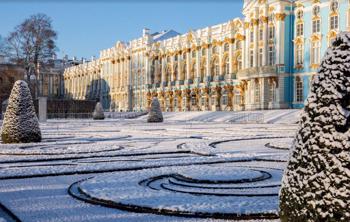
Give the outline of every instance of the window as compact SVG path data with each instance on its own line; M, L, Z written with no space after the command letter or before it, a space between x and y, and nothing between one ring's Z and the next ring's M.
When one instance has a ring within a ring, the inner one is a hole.
M192 53L191 57L192 55L192 58L194 58L196 57L196 51L193 50Z
M275 51L274 46L269 46L268 59L268 63L271 67L271 65L275 65Z
M303 11L301 10L300 9L297 13L297 19L303 19Z
M225 60L224 69L224 73L222 74L229 74L229 69L230 65L229 61L229 57L226 57Z
M296 48L296 65L302 65L304 63L304 59L303 46L301 45L297 45Z
M260 66L264 65L262 64L263 56L263 48L259 48L259 57L258 61L259 59L258 63L259 61L259 66Z
M250 43L253 43L254 41L254 33L252 29L250 32Z
M195 76L197 72L197 66L196 62L193 62L192 65L191 79L193 79Z
M333 15L335 16L331 16L330 19L330 28L331 30L338 29L339 27L339 22L338 15Z
M229 44L227 42L224 46L224 52L228 52L229 50Z
M255 81L255 85L254 96L254 102L256 103L260 103L260 86L259 81Z
M240 70L242 69L242 58L240 54L237 58L237 69Z
M312 42L311 47L311 64L319 64L320 62L320 42L318 41L316 42Z
M263 29L260 29L259 32L259 41L262 41L263 39Z
M320 19L315 19L317 20L313 20L312 23L312 32L315 33L319 33L320 31Z
M228 103L228 98L226 94L225 93L222 97L222 103L223 105L227 105Z
M191 97L191 105L194 106L196 105L196 98L193 94Z
M242 48L242 46L241 41L237 41L236 46L236 48L237 50Z
M296 78L295 86L296 90L296 102L303 102L303 83L300 77L299 76L297 77Z
M212 53L215 54L219 53L218 52L218 49L215 45L212 49Z
M302 36L304 32L304 24L303 23L299 23L298 25L297 23L297 36Z
M254 67L254 50L250 50L250 67Z
M337 11L339 6L338 1L335 0L331 2L330 7L330 8L332 12L336 12Z
M269 38L270 40L274 40L275 36L275 28L272 26L271 26L268 28L269 32Z
M201 52L202 54L202 56L206 56L207 51L206 50L204 47Z
M212 72L214 76L215 76L219 75L219 71L220 67L219 68L219 63L218 59L214 59L213 63Z
M312 12L313 16L319 16L320 14L320 7L318 6L314 6Z

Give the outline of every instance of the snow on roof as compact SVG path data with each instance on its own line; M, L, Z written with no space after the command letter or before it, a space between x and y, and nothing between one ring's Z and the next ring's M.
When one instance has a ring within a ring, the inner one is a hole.
M159 32L154 33L152 34L154 42L160 41L174 37L178 35L179 35L181 34L177 32L171 29L171 30L166 31L166 30L159 33Z

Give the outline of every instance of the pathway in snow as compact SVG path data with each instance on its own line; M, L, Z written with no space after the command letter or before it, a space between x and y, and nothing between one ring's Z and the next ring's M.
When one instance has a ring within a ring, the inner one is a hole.
M201 219L190 217L235 218L241 214L258 218L262 215L276 215L278 208L277 196L281 177L288 155L288 151L297 125L289 124L234 124L219 122L190 122L175 120L154 124L146 123L144 118L132 120L105 120L101 121L81 120L53 120L41 125L44 141L38 144L0 145L0 202L3 206L0 210L0 219L8 217L11 212L22 221L111 221L116 219L123 221L196 221ZM183 217L187 212L190 218ZM93 196L98 201L91 201Z

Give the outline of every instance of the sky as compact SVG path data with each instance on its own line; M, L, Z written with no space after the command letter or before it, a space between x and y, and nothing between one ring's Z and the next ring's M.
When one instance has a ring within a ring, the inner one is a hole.
M120 1L104 0L100 1L96 0L74 0L70 1L66 0L47 1L41 0L0 0L0 35L4 37L26 18L37 13L44 13L51 17L53 24L53 28L58 32L58 37L56 42L59 50L57 53L59 58L67 54L70 58L74 56L81 58L90 58L94 56L98 57L100 50L112 47L118 41L128 41L142 36L142 29L146 27L153 32L172 29L178 32L183 33L200 28L221 23L237 17L242 17L241 13L243 4L243 0L177 0L172 1L160 0L128 0Z

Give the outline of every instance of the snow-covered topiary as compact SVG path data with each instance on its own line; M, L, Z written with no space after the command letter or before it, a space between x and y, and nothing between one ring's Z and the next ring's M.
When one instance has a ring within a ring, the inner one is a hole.
M98 103L96 104L95 109L93 113L93 119L96 120L103 120L105 118L104 113L103 107L102 106L100 102L96 102Z
M290 159L283 178L280 194L280 214L282 222L317 221L350 221L350 33L340 33L326 53L321 63L318 73L312 82L311 91L305 105L301 118L300 124L293 147Z
M151 105L150 111L149 114L147 121L150 122L163 122L163 117L159 101L158 100L155 96L152 100Z
M18 143L41 142L41 133L37 117L35 111L32 98L30 91L26 82L18 79L15 83L12 89L7 108L5 113L2 127L1 138L4 143Z

